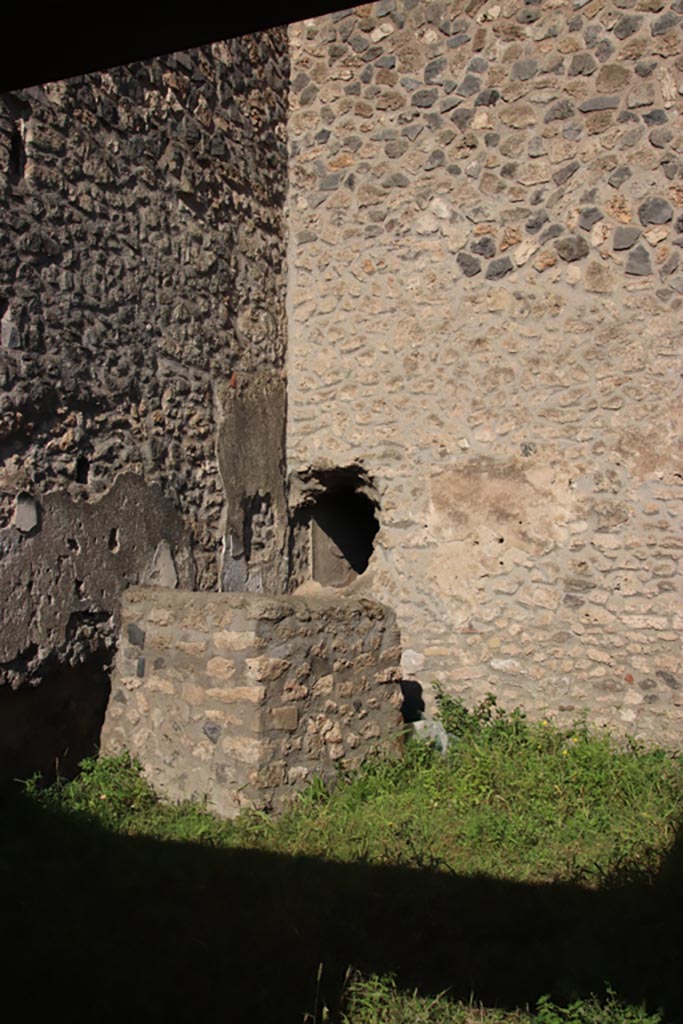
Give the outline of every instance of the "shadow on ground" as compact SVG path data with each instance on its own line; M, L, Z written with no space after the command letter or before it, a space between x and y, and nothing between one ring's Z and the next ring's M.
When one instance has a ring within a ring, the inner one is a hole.
M678 843L656 884L632 883L596 893L571 885L536 886L402 868L343 864L243 850L222 850L113 835L80 818L46 812L22 797L11 796L4 802L0 858L2 889L2 998L5 1020L200 1021L300 1023L316 1006L316 979L320 963L324 969L318 1003L337 1008L347 966L366 972L394 972L400 986L432 994L448 988L453 998L469 998L471 993L488 1005L523 1006L547 992L562 1000L600 990L607 979L621 998L666 1008L668 1021L682 1020L683 842Z

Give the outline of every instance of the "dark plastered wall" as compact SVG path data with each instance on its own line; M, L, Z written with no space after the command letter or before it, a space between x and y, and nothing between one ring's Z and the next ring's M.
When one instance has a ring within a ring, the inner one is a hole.
M40 683L67 665L76 670L90 659L105 660L115 634L120 589L139 580L214 590L221 579L225 529L234 506L250 508L242 482L220 472L217 442L230 443L231 418L223 412L237 381L252 394L262 388L284 395L284 257L283 212L286 184L286 118L288 67L286 32L271 32L0 96L0 591L4 624L0 634L0 682L13 688ZM285 399L264 405L256 430L282 438ZM281 478L261 487L256 465L249 483L255 495L284 488Z
M286 396L284 372L278 375L267 372L261 374L233 375L222 407L222 418L218 440L218 460L222 478L231 481L231 497L226 506L225 547L220 584L223 591L282 592L288 567L288 517L285 487L285 442Z

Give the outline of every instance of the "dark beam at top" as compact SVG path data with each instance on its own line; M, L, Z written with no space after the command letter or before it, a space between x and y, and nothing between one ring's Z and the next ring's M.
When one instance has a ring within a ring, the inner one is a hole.
M31 86L181 50L342 9L350 4L342 0L294 0L281 6L244 2L218 4L205 2L180 6L170 4L153 6L132 0L120 0L109 4L95 3L91 0L69 0L60 4L54 0L36 0L23 12L17 7L17 22L22 28L15 38L7 31L0 63L0 92Z

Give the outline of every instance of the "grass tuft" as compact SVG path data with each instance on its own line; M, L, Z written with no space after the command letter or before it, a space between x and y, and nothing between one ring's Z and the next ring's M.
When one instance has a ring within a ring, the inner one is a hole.
M365 979L359 976L352 977L348 986L343 1024L661 1024L662 1016L658 1013L650 1014L641 1006L628 1005L620 1001L610 989L603 1001L593 997L575 1000L566 1006L559 1006L548 996L540 996L534 1010L491 1010L471 1002L451 1003L444 993L428 999L413 993L402 992L391 975L380 977L375 975Z

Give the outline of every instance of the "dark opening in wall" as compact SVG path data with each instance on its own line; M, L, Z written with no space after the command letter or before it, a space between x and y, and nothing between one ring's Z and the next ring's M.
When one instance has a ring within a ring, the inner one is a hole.
M375 539L379 526L377 515L378 503L375 499L371 482L361 467L352 466L338 469L312 470L298 477L303 493L300 506L294 518L294 534L299 534L299 548L305 547L307 558L299 559L308 563L308 576L325 586L344 587L366 571L373 551ZM306 540L305 546L301 544L302 533Z
M401 680L400 683L403 700L401 711L402 716L405 723L412 723L424 719L425 705L423 697L423 692L421 684L415 680Z
M99 738L110 690L108 657L97 652L77 666L61 665L37 686L27 684L14 691L8 686L0 686L0 790L14 780L26 779L38 772L46 783L58 777L73 777L82 758L98 754Z
M325 492L315 504L311 513L312 525L312 574L314 579L329 585L343 585L348 579L362 574L367 568L373 549L375 536L378 530L373 504L366 495L351 491Z
M75 475L77 483L87 484L89 479L90 465L88 458L81 454L76 461Z
M9 177L12 184L18 183L22 178L24 174L25 164L25 153L21 123L17 123L13 128L10 141L9 164Z

